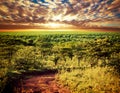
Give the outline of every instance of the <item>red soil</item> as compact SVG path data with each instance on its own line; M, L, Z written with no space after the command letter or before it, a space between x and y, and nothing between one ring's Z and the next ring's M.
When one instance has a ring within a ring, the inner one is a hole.
M57 73L53 73L47 72L47 73L35 75L29 75L28 78L22 80L21 87L21 93L71 93L68 87L64 87L60 84L58 82L55 78L56 74Z

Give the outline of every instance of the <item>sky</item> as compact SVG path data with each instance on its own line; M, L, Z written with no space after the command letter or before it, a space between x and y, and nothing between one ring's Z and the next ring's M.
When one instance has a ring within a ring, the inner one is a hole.
M0 0L0 25L6 25L4 24L11 25L26 25L38 26L47 28L49 26L54 28L55 27L59 27L75 28L73 27L82 28L87 28L91 27L96 28L104 27L113 28L120 28L120 0Z

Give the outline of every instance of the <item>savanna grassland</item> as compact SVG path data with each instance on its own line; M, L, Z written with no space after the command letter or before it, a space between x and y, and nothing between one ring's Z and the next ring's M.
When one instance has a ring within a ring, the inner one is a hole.
M3 93L8 83L10 82L11 78L14 79L18 78L22 75L21 73L25 72L36 71L53 70L57 70L58 72L56 76L56 80L61 84L64 86L68 86L70 89L71 93L120 93L120 33L116 32L117 33L109 32L91 32L87 33L79 32L10 32L1 32L0 35L0 93Z

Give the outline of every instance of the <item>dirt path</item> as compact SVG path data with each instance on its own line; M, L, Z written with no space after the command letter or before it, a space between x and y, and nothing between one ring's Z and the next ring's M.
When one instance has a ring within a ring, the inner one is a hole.
M55 78L56 73L50 72L46 72L42 74L40 74L36 75L38 74L33 75L35 74L27 75L27 78L25 78L22 80L21 87L21 93L70 93L70 90L66 87L61 86L63 85L58 84L57 80Z

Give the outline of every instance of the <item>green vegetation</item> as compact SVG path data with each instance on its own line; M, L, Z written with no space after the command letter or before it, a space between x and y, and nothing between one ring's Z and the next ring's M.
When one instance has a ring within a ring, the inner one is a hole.
M14 77L14 74L20 74L23 72L32 71L37 70L42 71L45 69L56 69L58 70L58 74L56 78L57 80L65 86L69 86L72 92L73 93L106 93L119 93L120 89L120 38L120 34L118 33L86 33L70 32L62 33L54 32L54 34L44 34L46 33L39 34L26 32L24 33L22 32L18 33L11 32L13 33L1 33L0 38L0 93L1 93L7 84L9 80L9 77Z

